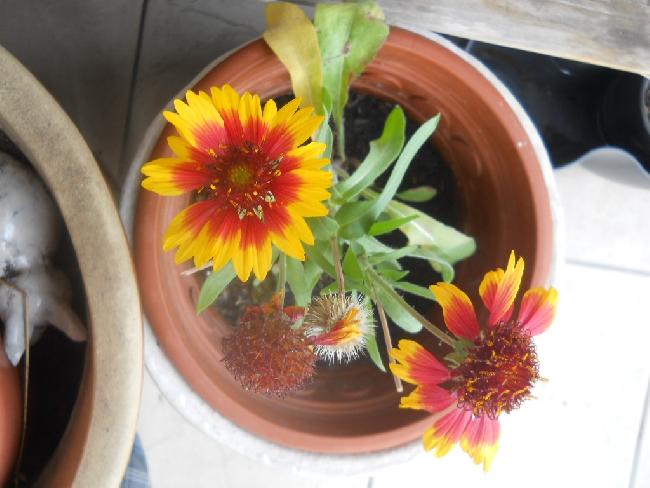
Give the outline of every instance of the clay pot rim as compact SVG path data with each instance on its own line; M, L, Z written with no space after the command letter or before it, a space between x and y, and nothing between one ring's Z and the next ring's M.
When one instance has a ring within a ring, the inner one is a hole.
M7 51L0 46L0 77L5 85L0 92L0 126L31 162L53 194L70 235L82 276L90 315L89 328L91 334L79 396L64 436L38 483L50 486L74 486L115 487L121 482L131 453L138 417L142 380L142 342L141 314L134 271L123 229L107 184L92 153L76 127L58 103L31 73ZM48 134L59 143L50 146L43 143L43 134ZM35 109L26 108L26 102Z
M341 474L341 468L347 473L361 472L379 468L397 461L409 459L421 451L420 441L416 441L388 450L349 456L307 452L279 445L253 435L234 424L207 404L189 385L175 368L157 343L153 332L145 318L145 362L155 381L175 408L189 421L209 436L245 454L266 462L270 460L284 465L288 463L300 469L330 474ZM450 50L471 66L499 92L528 135L541 167L551 206L553 226L553 252L550 281L552 281L562 257L561 241L562 228L560 208L550 163L541 139L522 107L493 74L478 61L445 39L422 29L402 24L396 25L428 39ZM121 214L131 241L133 236L136 203L140 179L139 168L146 160L166 122L159 115L150 125L130 167L120 200ZM193 86L211 70L234 52L249 44L253 40L219 57L194 78L179 94Z

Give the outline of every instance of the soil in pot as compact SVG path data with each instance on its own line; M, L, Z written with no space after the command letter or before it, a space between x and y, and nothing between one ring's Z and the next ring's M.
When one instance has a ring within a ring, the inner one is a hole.
M29 372L29 394L25 443L19 476L20 486L32 486L43 471L63 436L77 400L83 371L85 366L86 342L77 343L70 340L60 331L52 327L47 327L37 343L31 346ZM87 317L86 304L81 275L69 236L64 231L56 253L51 257L53 267L64 271L72 288L73 300L71 306L79 318ZM30 164L28 160L4 133L0 130L0 150L9 154L25 164ZM20 371L21 384L24 384L25 364L24 355L17 367Z

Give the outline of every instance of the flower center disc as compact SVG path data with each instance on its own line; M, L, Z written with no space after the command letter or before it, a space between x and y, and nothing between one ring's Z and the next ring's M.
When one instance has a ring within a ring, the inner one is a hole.
M225 152L218 154L214 151L209 152L214 161L212 165L213 180L210 186L213 198L233 207L241 220L254 214L259 220L264 220L264 212L270 208L275 203L276 199L272 189L273 180L281 174L278 168L281 158L272 160L258 147L247 143L241 146L229 147Z
M490 418L494 419L504 412L508 413L520 406L522 402L529 398L532 387L539 378L537 353L529 333L516 321L500 323L481 335L475 342L476 347L472 348L463 363L454 370L454 386L458 394L459 404L471 409L475 416L486 415Z

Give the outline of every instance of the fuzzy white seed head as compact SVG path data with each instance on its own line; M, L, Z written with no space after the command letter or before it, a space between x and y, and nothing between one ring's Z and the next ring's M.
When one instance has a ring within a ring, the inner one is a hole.
M374 320L370 305L366 299L360 294L355 298L351 295L343 295L336 293L315 298L309 306L303 322L306 336L310 338L315 347L315 353L322 359L332 362L347 362L358 357L366 347L366 337L369 333L374 334Z

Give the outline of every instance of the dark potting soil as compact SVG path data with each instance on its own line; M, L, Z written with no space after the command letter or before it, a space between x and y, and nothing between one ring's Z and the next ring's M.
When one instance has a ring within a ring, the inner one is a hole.
M21 486L32 486L39 476L57 447L67 426L77 399L85 361L86 343L74 343L58 330L48 326L37 343L30 348L29 394L25 448L19 478ZM72 305L75 311L82 320L87 316L86 303L81 275L69 236L64 232L57 252L52 258L52 265L57 269L64 271L72 287L73 301ZM0 130L0 151L7 153L28 165L28 160L6 135ZM24 383L25 360L24 355L19 365ZM0 321L0 333L4 329Z
M451 170L433 144L427 143L418 151L405 175L400 191L428 184L437 190L437 194L431 201L420 203L411 203L410 205L448 225L456 226L458 222L455 179ZM363 160L368 153L370 142L381 135L385 121L396 104L352 91L345 112L345 118L347 169L352 172ZM215 304L221 315L231 324L236 324L246 306L269 298L275 288L274 284L260 288L251 280L247 283L240 283L237 279L233 281L218 298ZM400 261L410 272L406 279L422 286L427 286L441 280L440 275L435 272L426 261L412 258L405 258ZM414 295L406 295L407 299L414 307L423 312L429 311L433 303ZM395 247L406 245L406 238L397 231L381 238L386 244ZM410 138L421 124L407 115L406 140ZM381 190L389 176L389 171L378 179L375 189ZM275 98L277 105L282 106L294 97L288 95ZM406 334L391 322L391 330L397 338ZM317 287L323 288L333 281L328 277L324 277ZM271 273L266 281L274 283ZM291 295L287 294L287 303L291 303ZM379 348L384 355L383 348Z

